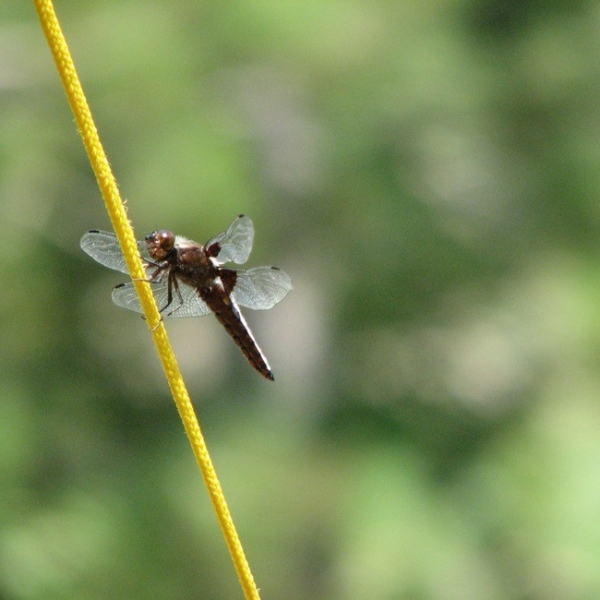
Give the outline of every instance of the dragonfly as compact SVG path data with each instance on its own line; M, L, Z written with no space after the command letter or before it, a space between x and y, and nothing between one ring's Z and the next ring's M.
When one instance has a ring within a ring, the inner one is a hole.
M270 309L284 298L292 288L291 278L278 267L265 266L246 269L226 268L220 265L227 263L243 264L248 260L254 240L254 225L247 215L238 215L227 230L213 237L204 246L167 230L156 230L137 243L151 288L162 317L196 317L214 314L238 346L251 365L268 380L275 381L272 369L254 337L241 311L239 306L259 310ZM82 236L80 243L81 249L103 266L123 273L130 274L115 233L91 229ZM112 301L119 306L139 313L143 312L133 282L117 284L112 293Z

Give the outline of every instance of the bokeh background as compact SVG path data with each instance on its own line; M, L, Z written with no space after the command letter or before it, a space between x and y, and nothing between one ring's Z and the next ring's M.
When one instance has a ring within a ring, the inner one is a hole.
M249 265L276 264L293 276L294 292L273 310L246 315L274 369L277 383L262 381L214 319L174 320L167 324L255 578L265 599L588 599L600 595L600 1L473 0L397 2L382 0L103 0L81 0L56 6L137 235L159 227L205 242L243 212L253 217L257 236ZM79 238L87 228L111 228L31 2L5 2L0 5L0 206L1 234L0 349L0 597L8 599L88 598L230 599L242 594L147 331L140 317L112 305L109 291L124 278L99 266L79 250Z

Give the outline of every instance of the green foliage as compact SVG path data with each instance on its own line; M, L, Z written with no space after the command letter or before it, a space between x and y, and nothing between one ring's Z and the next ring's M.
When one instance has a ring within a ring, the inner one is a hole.
M277 383L262 382L211 318L167 323L249 560L264 598L366 600L396 598L592 598L600 595L597 466L600 460L600 252L600 144L600 11L594 2L533 3L484 0L408 3L361 0L188 2L124 1L59 3L57 9L137 234L162 226L202 242L226 227L237 213L251 214L257 230L251 266L274 263L292 275L294 291L280 306L247 317L275 372ZM0 9L0 196L4 252L0 316L0 596L10 598L230 598L242 596L143 322L111 304L110 290L120 277L102 269L79 251L78 239L86 229L110 226L31 5L10 3Z

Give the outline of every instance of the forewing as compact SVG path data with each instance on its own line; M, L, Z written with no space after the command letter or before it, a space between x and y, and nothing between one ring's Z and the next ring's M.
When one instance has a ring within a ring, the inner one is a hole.
M168 286L166 282L160 282L151 282L150 284L159 309L163 317L193 317L204 316L212 313L209 307L199 296L195 288L181 283L179 285L179 295L174 288L172 303L167 308L168 300ZM143 312L133 283L129 282L115 287L112 293L113 302L119 306L139 313Z
M114 233L96 230L92 230L85 233L80 240L80 245L83 251L105 267L127 274L129 274L120 246ZM144 242L137 242L139 249L143 256L147 257Z
M233 262L241 265L247 261L251 251L253 243L254 233L253 223L249 217L245 215L239 215L232 223L229 227L226 232L221 233L211 239L205 246L206 251L208 255L214 258L220 263Z
M232 294L239 305L257 310L262 310L271 308L285 297L292 288L291 279L285 272L275 267L259 267L243 271L236 271L237 277Z

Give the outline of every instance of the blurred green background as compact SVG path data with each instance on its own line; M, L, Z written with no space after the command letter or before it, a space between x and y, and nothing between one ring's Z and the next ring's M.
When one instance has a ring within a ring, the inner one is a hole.
M173 320L167 324L253 572L264 599L589 599L600 594L600 1L549 2L486 0L395 2L380 0L255 0L251 1L81 0L56 6L138 237L159 226L204 243L242 212L253 217L257 236L249 265L276 264L292 275L294 292L273 310L246 315L276 374L275 385L259 378L215 319ZM238 598L241 591L143 320L111 304L110 290L124 278L99 266L78 249L84 230L111 227L31 3L7 1L0 6L0 197L3 257L0 305L0 597L8 599L115 598Z

